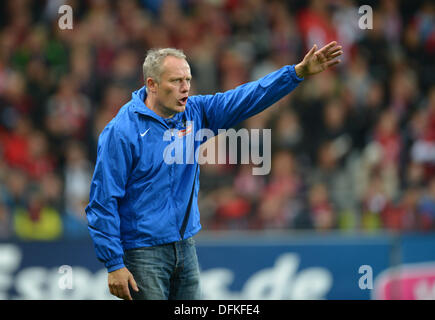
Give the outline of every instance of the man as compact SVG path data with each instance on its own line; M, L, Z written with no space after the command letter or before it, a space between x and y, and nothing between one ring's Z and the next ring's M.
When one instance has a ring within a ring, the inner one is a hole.
M191 74L185 55L179 50L169 48L149 51L143 65L145 86L133 93L131 99L105 128L99 137L97 162L91 186L90 201L86 209L89 230L94 243L98 259L103 262L108 270L108 284L112 294L123 299L200 299L199 267L193 237L201 229L197 199L199 187L199 169L197 161L168 162L168 146L172 144L185 149L186 140L201 129L210 128L216 135L219 129L227 129L267 108L292 91L304 77L318 73L338 63L335 58L342 54L341 47L333 42L318 50L315 44L299 64L286 66L258 80L245 84L227 92L210 95L189 97ZM204 141L194 141L195 150Z

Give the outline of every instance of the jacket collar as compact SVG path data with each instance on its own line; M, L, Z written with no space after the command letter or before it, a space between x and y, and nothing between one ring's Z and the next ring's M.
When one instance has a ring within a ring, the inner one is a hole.
M158 115L153 111L146 106L144 100L145 102L147 94L146 91L146 86L143 86L143 87L137 90L132 93L132 99L134 107L134 111L139 113L143 115L150 116L159 120L164 119Z

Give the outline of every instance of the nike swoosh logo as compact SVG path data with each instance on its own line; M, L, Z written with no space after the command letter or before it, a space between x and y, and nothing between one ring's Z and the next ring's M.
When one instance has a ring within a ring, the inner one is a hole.
M149 127L144 133L140 133L141 137L144 137L150 129Z

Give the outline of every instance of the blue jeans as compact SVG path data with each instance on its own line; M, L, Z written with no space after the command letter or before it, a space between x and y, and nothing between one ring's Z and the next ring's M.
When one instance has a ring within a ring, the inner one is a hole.
M139 288L139 292L135 292L130 286L130 293L134 301L135 300L198 300L201 298L200 293L200 283L199 268L194 238L189 238L184 240L172 243L149 247L143 247L135 249L126 250L124 254L124 263L126 267L132 274Z

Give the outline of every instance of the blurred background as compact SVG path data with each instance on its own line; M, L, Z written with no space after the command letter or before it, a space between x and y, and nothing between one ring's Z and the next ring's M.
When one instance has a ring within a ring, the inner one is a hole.
M434 83L435 23L433 1L376 1L327 0L297 1L235 0L127 0L47 1L13 0L0 3L0 239L4 245L13 244L22 252L32 252L46 246L62 244L59 249L84 243L91 247L84 210L88 200L98 137L104 127L131 97L131 92L143 86L142 65L146 51L153 47L176 47L184 50L192 69L193 83L191 94L208 94L227 90L260 77L285 65L298 63L315 42L320 47L335 39L345 48L342 63L333 69L305 80L296 90L262 113L240 124L239 128L272 129L272 171L266 176L252 176L252 165L202 165L199 202L204 233L214 231L237 233L237 245L244 232L251 234L309 234L321 243L326 239L346 243L346 239L337 239L337 232L352 237L374 235L381 237L382 245L388 245L386 262L375 273L390 266L398 247L397 240L406 234L431 239L435 229L435 88ZM360 30L358 7L369 4L373 9L373 29ZM57 11L65 3L73 8L73 30L60 30L58 23L62 15ZM14 279L12 275L7 288L16 294L20 289L12 284ZM418 246L424 253L434 249L431 241L429 246ZM208 261L204 248L203 266L215 267ZM232 284L234 290L243 286L243 279ZM412 262L435 260L435 256L416 259ZM435 286L435 276L424 283ZM369 298L368 293L364 292L356 298ZM14 265L7 259L3 259L4 265ZM17 275L18 266L9 274ZM357 268L352 276L358 280Z

